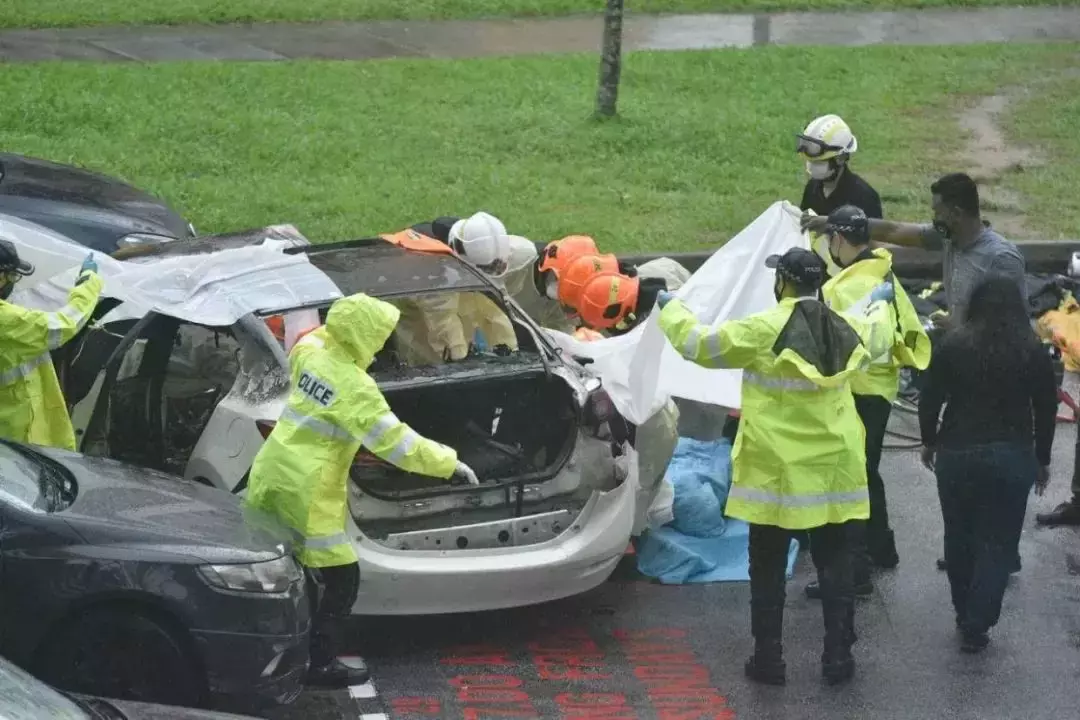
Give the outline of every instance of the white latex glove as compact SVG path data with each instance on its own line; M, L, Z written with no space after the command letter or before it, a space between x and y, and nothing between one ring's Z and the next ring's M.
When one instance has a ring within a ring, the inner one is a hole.
M464 479L471 485L475 486L480 484L479 478L473 470L469 466L459 460L452 477L455 479Z

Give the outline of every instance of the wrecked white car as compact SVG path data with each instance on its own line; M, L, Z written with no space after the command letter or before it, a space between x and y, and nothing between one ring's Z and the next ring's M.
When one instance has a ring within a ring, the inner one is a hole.
M640 530L667 463L651 464L640 478L634 427L622 419L595 377L556 348L540 329L482 273L453 255L420 253L377 239L289 249L285 253L304 253L345 295L361 292L397 303L444 293L479 292L496 302L513 321L521 350L509 356L474 354L459 362L425 366L407 366L403 335L396 332L369 370L397 415L421 434L454 447L485 483L479 487L452 487L440 480L405 473L361 452L352 470L351 516L363 581L355 612L361 614L426 614L473 611L532 604L584 592L605 581L624 552L633 530ZM96 323L60 369L82 451L169 472L235 492L242 492L254 457L284 406L289 380L286 350L265 321L271 316L292 319L325 314L334 296L303 305L266 306L228 326L203 325L152 311L135 319ZM675 445L674 422L660 444ZM183 241L176 241L168 252L182 252Z

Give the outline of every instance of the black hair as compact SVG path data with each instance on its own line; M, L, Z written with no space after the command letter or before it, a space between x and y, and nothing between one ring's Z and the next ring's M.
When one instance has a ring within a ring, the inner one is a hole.
M979 193L976 182L968 175L964 173L952 173L941 177L930 186L932 194L940 196L943 202L948 205L959 209L970 217L979 217L980 211Z
M977 285L971 294L964 323L956 332L955 341L964 344L972 363L971 369L980 385L989 388L1014 384L1017 378L1023 376L1034 352L1042 352L1041 344L1031 326L1027 303L1014 279L1000 275L992 275Z

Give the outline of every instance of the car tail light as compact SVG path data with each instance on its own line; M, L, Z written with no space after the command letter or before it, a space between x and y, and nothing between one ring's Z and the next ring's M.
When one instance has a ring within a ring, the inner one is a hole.
M603 389L597 389L590 393L586 401L585 409L586 413L586 420L592 424L597 424L609 421L617 412L611 399L609 394Z
M276 424L274 421L257 420L256 425L260 433L264 439L268 439Z
M608 437L620 444L630 438L630 429L629 425L616 408L608 393L602 389L597 389L590 393L585 403L584 416L585 422L595 437Z

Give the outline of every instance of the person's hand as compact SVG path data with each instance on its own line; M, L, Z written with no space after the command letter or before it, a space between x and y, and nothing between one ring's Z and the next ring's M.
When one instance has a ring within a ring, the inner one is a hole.
M936 462L936 448L925 446L921 448L920 456L921 462L924 467L932 472L935 472Z
M480 483L479 478L473 470L465 463L458 461L453 474L451 478L452 484L462 484L466 483L477 487Z
M827 216L815 215L808 212L804 212L800 219L800 224L802 232L807 232L820 233L824 232L827 221Z
M1045 492L1050 480L1050 468L1046 466L1039 466L1037 470L1037 474L1034 486L1036 496L1042 496Z
M877 286L871 291L870 298L871 303L882 301L891 302L895 299L895 288L892 282L883 282Z
M938 313L931 316L931 320L936 328L944 330L952 330L955 325L954 319L952 315L945 313Z
M80 269L80 274L84 274L88 272L98 272L98 266L94 259L93 253L90 253L83 262Z
M665 290L658 293L657 298L657 304L660 309L662 309L675 297L674 293Z

